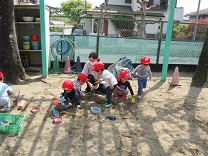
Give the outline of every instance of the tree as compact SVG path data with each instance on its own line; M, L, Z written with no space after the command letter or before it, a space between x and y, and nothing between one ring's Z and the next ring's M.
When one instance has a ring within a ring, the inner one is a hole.
M192 79L192 81L191 85L197 87L203 87L205 82L207 82L207 77L208 71L207 73L208 67L208 28L207 30L206 37L203 47L202 51L199 58L198 64L196 70Z
M146 30L146 25L148 24L145 20L146 16L146 12L149 10L153 9L154 8L158 8L159 6L159 4L153 5L149 6L151 7L146 7L149 2L149 0L137 0L137 3L141 4L140 5L139 10L141 18L140 21L135 22L137 23L138 37L141 38L145 38L146 34L145 28Z
M25 70L22 65L21 62L19 51L17 43L16 31L15 30L14 11L14 7L13 0L0 0L0 27L0 61L0 71L4 72L5 80L12 83L18 83L20 78L24 80L29 78L25 72Z
M135 21L132 17L122 16L114 16L117 17L111 20L114 26L116 31L118 31L116 32L122 35L120 36L127 37L132 37L133 30L135 27Z
M76 22L79 23L81 19L80 15L81 16L84 13L85 9L85 2L84 4L83 0L68 0L68 1L61 3L61 9L66 16L70 16L68 17L70 18L72 22ZM92 9L92 4L87 2L86 3L86 10L90 9L91 7Z

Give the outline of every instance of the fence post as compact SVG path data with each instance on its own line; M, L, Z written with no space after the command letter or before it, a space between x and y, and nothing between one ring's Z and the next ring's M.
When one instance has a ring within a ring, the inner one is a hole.
M97 35L96 49L96 52L98 55L99 51L99 45L100 31L100 27L101 23L99 22L101 22L100 18L98 18L98 22Z
M164 54L163 62L162 71L162 79L163 81L166 80L168 68L169 57L170 51L171 40L172 32L173 25L174 15L175 8L176 2L176 0L171 0L168 8L168 22L167 27L166 40Z
M47 39L46 26L46 22L45 18L46 18L45 0L41 0L43 1L40 1L40 21L41 25L40 23L41 33L41 39L42 53L41 51L42 59L42 74L44 77L48 77L48 59L47 55L49 50L47 47L46 41Z
M76 47L75 42L75 37L76 36L72 35L72 39L73 43L72 43L74 47ZM73 61L75 62L76 61L75 56L75 52L76 52L75 48L73 48Z
M160 27L160 31L158 44L157 53L156 64L159 64L159 60L160 50L162 37L163 27L163 21L161 21Z

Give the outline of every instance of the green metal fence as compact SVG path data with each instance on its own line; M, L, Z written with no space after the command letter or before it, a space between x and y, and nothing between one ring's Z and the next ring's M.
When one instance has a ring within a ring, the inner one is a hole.
M145 31L138 31L139 27L134 25L139 24L139 21L133 20L121 19L112 19L115 21L113 23L111 19L100 19L86 18L82 21L84 24L82 28L76 27L77 30L80 30L79 34L74 35L72 34L68 35L65 30L57 32L51 32L51 37L50 41L52 45L56 46L56 42L62 38L63 38L71 42L71 50L69 54L71 60L76 60L77 56L81 56L80 57L81 62L87 62L89 53L93 52L97 52L102 62L109 63L114 63L120 58L125 56L131 59L133 63L139 63L139 59L143 56L146 55L150 57L153 64L163 64L163 59L165 44L165 36L166 32L167 22L161 21L146 21L146 27ZM197 25L198 34L194 37L193 36L193 24L185 23L178 23L177 21L174 25L172 40L170 48L170 53L169 64L192 64L194 65L198 63L198 59L202 49L205 36L205 32L204 30L208 25ZM66 44L63 43L60 48L64 51L66 48ZM116 27L114 24L116 20L118 20ZM124 24L127 22L131 23L128 25ZM107 24L104 24L106 20L108 21ZM122 28L122 25L126 25L124 27L125 29ZM74 32L71 28L70 32ZM140 35L144 32L144 36ZM94 24L96 20L96 27ZM119 23L121 26L118 26ZM64 61L64 58L61 59ZM195 39L193 42L193 38Z

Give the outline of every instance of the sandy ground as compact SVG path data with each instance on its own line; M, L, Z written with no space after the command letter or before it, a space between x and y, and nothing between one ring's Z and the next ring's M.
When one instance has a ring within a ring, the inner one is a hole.
M65 155L76 156L107 156L136 156L140 155L144 156L189 155L199 155L203 156L208 155L208 88L200 88L190 87L191 80L193 73L180 73L180 82L181 86L173 87L169 85L173 71L169 71L166 82L161 81L161 73L153 73L152 81L148 81L148 85L143 94L143 99L132 104L129 98L125 101L115 100L112 108L103 108L101 106L104 95L94 94L88 94L81 100L82 109L72 108L68 108L63 116L63 122L59 124L53 124L53 117L51 111L53 107L52 101L53 95L51 94L59 95L62 90L61 87L63 80L68 79L74 80L77 74L67 74L51 75L46 79L42 79L40 73L27 73L32 77L29 82L22 82L18 85L10 85L15 90L20 90L21 99L28 101L26 107L22 110L17 110L15 106L12 109L11 114L17 114L21 113L26 116L24 124L18 136L14 136L0 135L0 155L5 156L9 155L20 156L24 155L33 156L61 156ZM102 111L99 115L95 115L90 112L91 105L101 107ZM37 106L41 108L41 112L34 114L30 112L33 106ZM137 88L137 80L130 80L133 88L136 94ZM109 114L117 116L117 120L113 121L105 118ZM84 90L85 86L81 89Z

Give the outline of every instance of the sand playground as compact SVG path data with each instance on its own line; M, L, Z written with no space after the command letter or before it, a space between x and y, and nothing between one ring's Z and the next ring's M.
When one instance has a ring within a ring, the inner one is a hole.
M169 71L168 76L166 81L161 81L161 73L153 73L152 81L148 81L147 88L144 90L142 99L132 103L130 99L123 101L119 99L113 101L113 107L109 108L102 108L103 99L106 95L90 93L83 97L81 101L82 108L80 109L73 107L63 110L62 117L63 121L58 124L53 124L53 116L51 111L54 106L52 102L53 95L59 95L62 90L61 85L64 80L68 79L73 80L77 78L77 74L50 74L47 79L43 79L40 73L28 73L32 80L22 82L17 85L9 85L15 90L19 90L21 99L26 101L26 106L21 110L17 110L15 104L12 108L10 114L24 114L25 118L21 130L17 136L10 136L3 134L0 135L0 156L21 156L25 155L30 156L116 156L188 156L208 156L208 88L196 88L190 86L193 73L188 73L180 72L180 82L181 86L174 87L169 84L173 75L173 71ZM90 110L93 105L101 108L101 113L97 115L92 114ZM137 92L137 80L129 80L136 95ZM117 117L116 120L112 120L106 119L106 115L113 115ZM42 111L35 113L31 112L33 107L38 107ZM82 87L83 92L86 85Z

